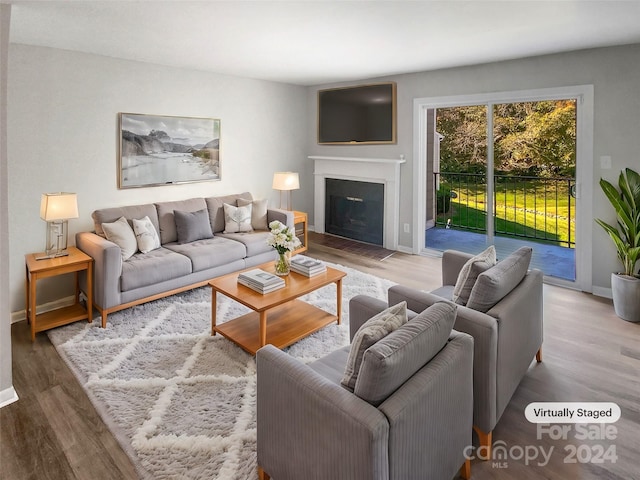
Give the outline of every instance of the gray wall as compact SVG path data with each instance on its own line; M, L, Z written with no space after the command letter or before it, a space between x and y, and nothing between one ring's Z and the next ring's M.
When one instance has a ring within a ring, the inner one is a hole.
M594 85L594 153L593 218L614 219L613 211L608 205L597 184L600 177L615 178L621 169L628 166L640 170L640 137L638 133L640 109L640 44L626 46L597 49L444 70L393 76L351 83L388 80L397 81L398 109L398 141L396 145L375 146L371 145L323 146L317 144L314 122L308 123L309 155L398 158L402 153L408 161L402 166L400 217L399 224L413 223L413 102L414 98L461 95L590 84ZM592 286L610 288L610 273L619 269L613 246L604 232L598 227L593 229L592 243L593 247L593 273ZM318 89L342 85L331 84L309 88L307 103L310 113L308 118L315 119L317 114L316 96ZM307 190L312 188L312 162L308 160L303 171L309 175L302 182ZM613 169L600 170L599 159L603 155L612 155ZM412 237L400 228L399 245L412 248Z
M13 312L24 311L24 253L43 251L46 225L39 217L40 195L45 192L68 191L77 193L80 218L69 221L70 244L76 232L93 229L91 212L97 208L250 191L257 198L270 198L272 205L278 205L278 194L271 189L273 173L278 170L293 170L305 156L307 123L306 88L278 83L186 70L55 49L10 44L8 96L8 156L9 176L10 304ZM117 184L118 112L220 118L221 122L221 181L119 190ZM46 278L38 288L38 306L71 295L71 282ZM298 192L294 192L293 201L295 206Z
M8 187L7 162L7 119L6 112L9 33L11 5L0 4L0 403L6 402L13 392L12 381L11 342L11 332L9 294L9 278L4 272L8 272L10 253L9 249L8 220Z

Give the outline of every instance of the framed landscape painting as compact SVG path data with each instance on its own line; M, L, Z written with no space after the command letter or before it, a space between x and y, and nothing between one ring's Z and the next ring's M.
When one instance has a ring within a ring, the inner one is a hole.
M220 160L219 156L220 126L220 119L119 113L120 145L118 159L118 188L146 187L194 182L220 180Z

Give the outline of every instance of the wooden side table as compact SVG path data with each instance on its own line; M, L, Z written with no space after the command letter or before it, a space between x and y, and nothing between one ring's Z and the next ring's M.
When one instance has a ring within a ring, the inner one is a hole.
M31 328L31 340L35 341L35 333L74 322L80 320L86 319L91 322L93 305L92 301L93 291L93 259L75 247L68 247L69 256L47 259L35 260L44 253L34 253L25 255L26 271L26 315ZM36 314L36 291L37 281L44 278L60 275L75 272L75 304L40 314ZM87 272L86 308L79 302L79 274L82 270Z
M296 254L305 252L308 248L308 242L307 213L299 211L293 211L294 215L294 221L295 233L298 237L302 236L301 240L303 245L292 253ZM300 227L297 226L300 225Z

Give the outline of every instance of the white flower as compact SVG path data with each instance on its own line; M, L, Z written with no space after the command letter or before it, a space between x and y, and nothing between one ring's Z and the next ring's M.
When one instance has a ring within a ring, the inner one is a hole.
M301 245L300 240L295 235L287 226L276 220L269 223L270 233L267 239L267 244L275 249L281 254L289 251L293 251Z

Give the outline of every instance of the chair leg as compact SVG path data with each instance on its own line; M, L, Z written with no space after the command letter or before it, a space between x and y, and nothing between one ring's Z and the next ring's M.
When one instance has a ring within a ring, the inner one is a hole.
M535 357L537 362L540 363L542 362L542 348L541 346L537 352Z
M270 476L261 468L263 467L258 466L258 474L259 480L270 480Z
M483 449L477 457L485 461L491 458L492 442L492 431L486 433L474 425L473 428L478 436L479 440L479 449Z
M461 478L465 480L469 480L471 476L471 470L470 459L467 458L464 463L460 470L459 474Z

